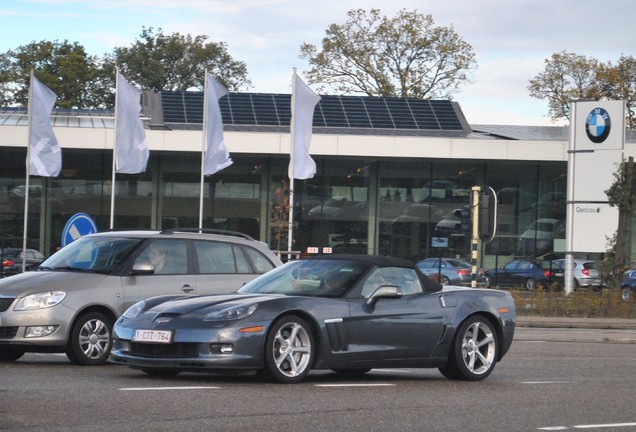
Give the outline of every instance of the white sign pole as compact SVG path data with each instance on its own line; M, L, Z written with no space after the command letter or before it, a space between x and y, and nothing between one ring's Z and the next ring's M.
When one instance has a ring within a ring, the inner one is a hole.
M573 253L604 253L607 248L607 239L612 237L618 226L618 210L610 207L605 192L613 183L613 175L622 161L625 138L625 101L583 101L571 103L571 119L568 155L568 193L566 205L566 250L565 293L571 293L574 287L573 274Z

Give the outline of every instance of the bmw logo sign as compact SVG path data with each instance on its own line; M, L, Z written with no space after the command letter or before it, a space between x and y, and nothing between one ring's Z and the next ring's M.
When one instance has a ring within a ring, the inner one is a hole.
M609 114L605 109L597 107L590 112L587 117L585 126L587 135L590 140L595 143L601 143L605 141L609 135L611 127L611 122Z

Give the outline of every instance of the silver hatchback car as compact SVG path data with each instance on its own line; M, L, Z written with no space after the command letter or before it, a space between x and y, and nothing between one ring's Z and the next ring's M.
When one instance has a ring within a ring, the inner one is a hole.
M116 319L131 305L148 297L167 294L212 294L233 292L252 279L280 265L281 261L265 244L243 234L216 230L187 230L172 229L161 231L125 231L100 233L82 237L66 246L46 260L37 270L16 275L0 280L0 361L16 361L26 352L64 352L74 364L95 365L106 363L110 353L112 328Z
M574 266L572 272L576 289L583 287L584 288L598 289L602 288L602 279L601 275L597 269L595 261L591 260L575 259L573 261ZM553 260L553 264L565 270L565 259Z

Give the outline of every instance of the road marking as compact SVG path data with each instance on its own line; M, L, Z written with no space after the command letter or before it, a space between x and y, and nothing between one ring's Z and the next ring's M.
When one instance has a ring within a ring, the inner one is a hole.
M218 389L221 387L207 386L185 386L181 387L151 387L129 388L120 388L119 391L142 391L163 390L187 390L210 389Z
M570 381L537 381L533 382L531 381L527 381L525 382L520 382L523 384L568 384L573 383Z
M636 423L624 423L602 424L592 424L567 426L561 426L545 427L537 428L537 430L547 430L551 431L558 430L579 429L609 428L630 427L636 426Z
M386 383L370 383L368 384L315 384L315 386L320 387L373 387L392 386L396 386L396 384Z

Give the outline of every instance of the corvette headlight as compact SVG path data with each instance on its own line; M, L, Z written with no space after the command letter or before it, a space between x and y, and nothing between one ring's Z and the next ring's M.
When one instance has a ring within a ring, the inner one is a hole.
M139 315L139 313L143 311L145 307L145 300L144 302L143 300L136 303L127 309L122 315L122 317L129 319L130 319L134 318Z
M203 321L222 321L237 320L245 318L251 315L255 312L257 308L257 304L251 304L249 305L242 305L230 307L219 311L213 312L207 315L203 319Z
M61 302L66 297L66 292L60 291L50 291L29 295L19 300L14 309L16 311L22 311L42 309L54 306Z

